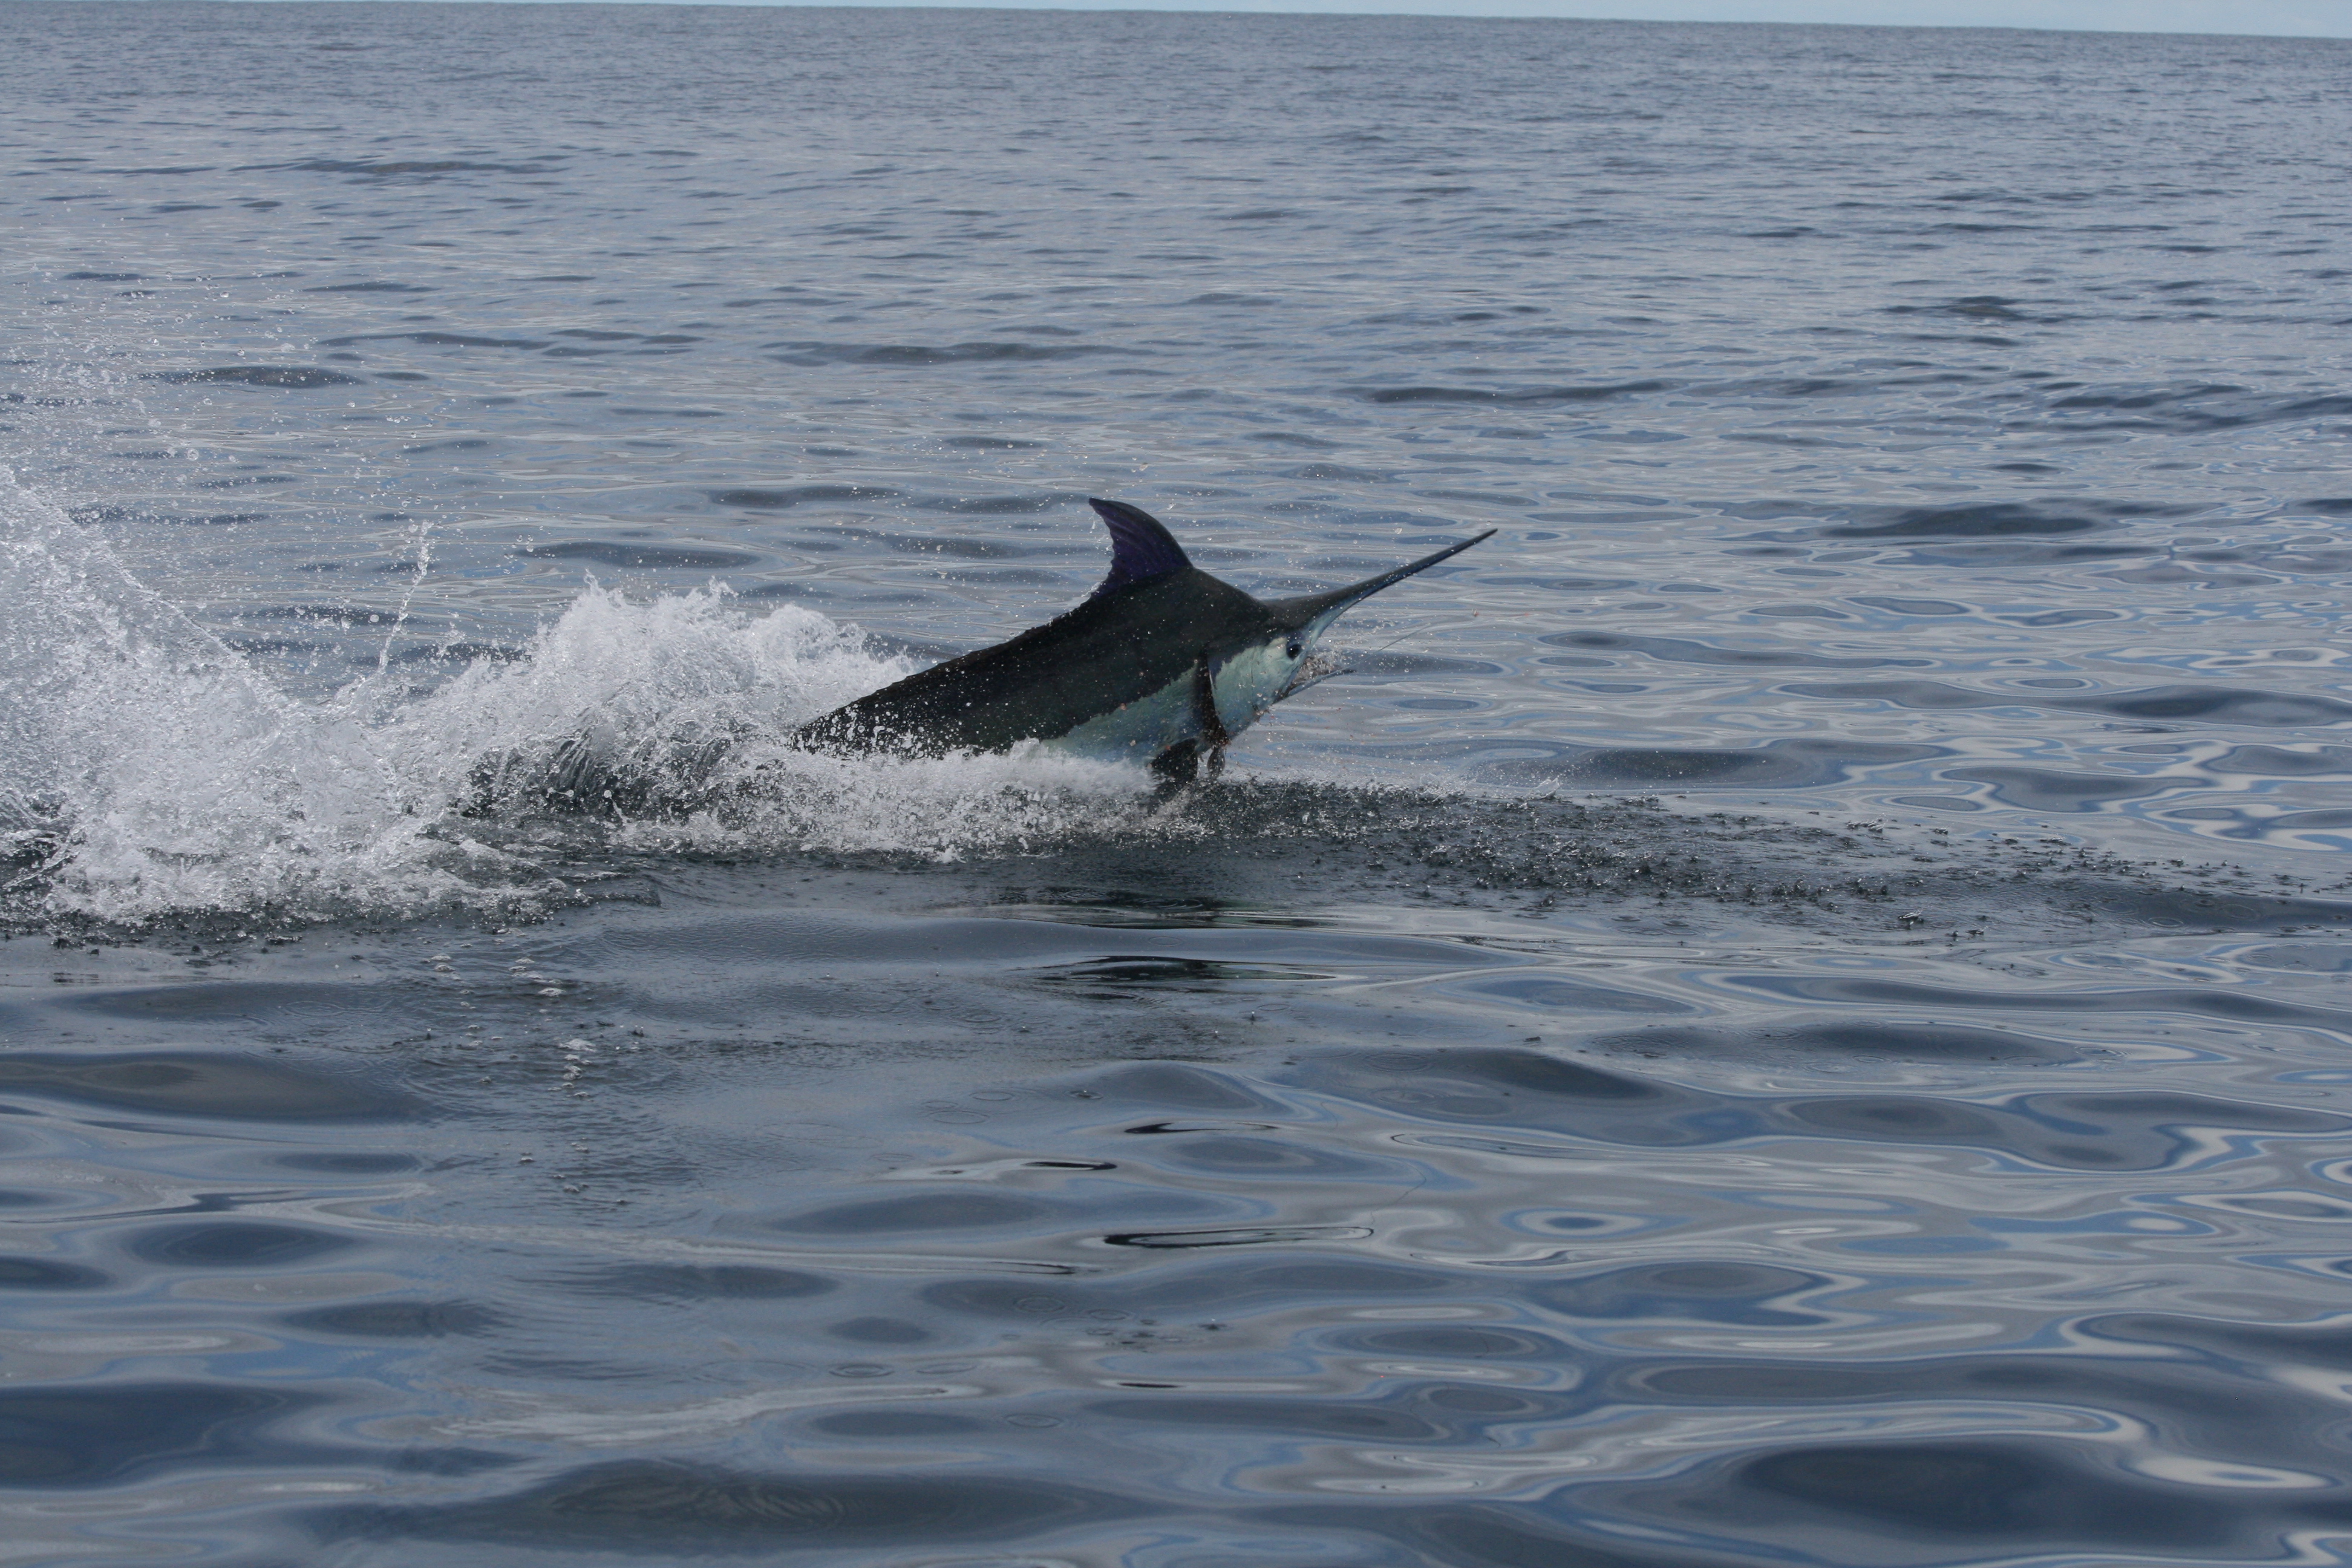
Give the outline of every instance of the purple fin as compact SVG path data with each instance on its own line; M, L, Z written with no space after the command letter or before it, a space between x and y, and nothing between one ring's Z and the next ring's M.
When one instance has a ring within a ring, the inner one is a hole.
M1109 573L1095 591L1096 595L1187 569L1192 565L1181 547L1160 521L1139 509L1117 501L1091 498L1088 504L1098 513L1113 538L1113 558Z

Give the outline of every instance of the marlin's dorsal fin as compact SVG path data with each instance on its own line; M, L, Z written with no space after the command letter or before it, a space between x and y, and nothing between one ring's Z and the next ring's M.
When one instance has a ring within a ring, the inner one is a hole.
M1113 538L1113 558L1109 573L1095 591L1096 595L1187 569L1192 565L1181 548L1160 521L1138 508L1120 502L1090 498L1089 505L1098 513Z

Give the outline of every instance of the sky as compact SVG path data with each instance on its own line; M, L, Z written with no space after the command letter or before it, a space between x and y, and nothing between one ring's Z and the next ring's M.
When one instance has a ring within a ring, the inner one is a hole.
M1817 23L1887 26L1976 26L2352 38L2352 0L822 0L828 4L906 4L1094 10L1182 10L1349 14L1402 14L1675 21ZM720 3L765 4L772 0L717 0Z

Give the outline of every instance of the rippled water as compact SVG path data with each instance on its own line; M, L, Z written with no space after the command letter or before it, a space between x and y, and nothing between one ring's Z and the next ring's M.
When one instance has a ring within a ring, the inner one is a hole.
M352 1565L738 1560L1044 1568L2340 1563L2349 1559L2351 716L2336 637L2352 545L2341 42L1336 17L158 3L0 7L7 364L0 368L0 1563ZM1265 594L1335 585L1487 526L1499 537L1349 616L1357 669L1272 713L1216 789L1165 799L1128 771L1027 755L897 764L804 757L756 738L1072 603L1103 570L1089 493L1150 507L1218 574ZM631 789L587 812L560 791L580 746ZM739 738L729 790L702 791L715 734Z

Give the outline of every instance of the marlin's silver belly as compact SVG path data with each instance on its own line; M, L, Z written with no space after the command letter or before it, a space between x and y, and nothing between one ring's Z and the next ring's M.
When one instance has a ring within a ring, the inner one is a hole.
M1148 760L1184 742L1202 740L1203 728L1195 697L1195 678L1190 671L1147 696L1087 721L1061 736L1043 743L1050 749L1076 756L1112 761ZM1289 673L1267 649L1251 648L1222 663L1212 679L1217 715L1227 735L1235 735L1254 722L1276 700Z

